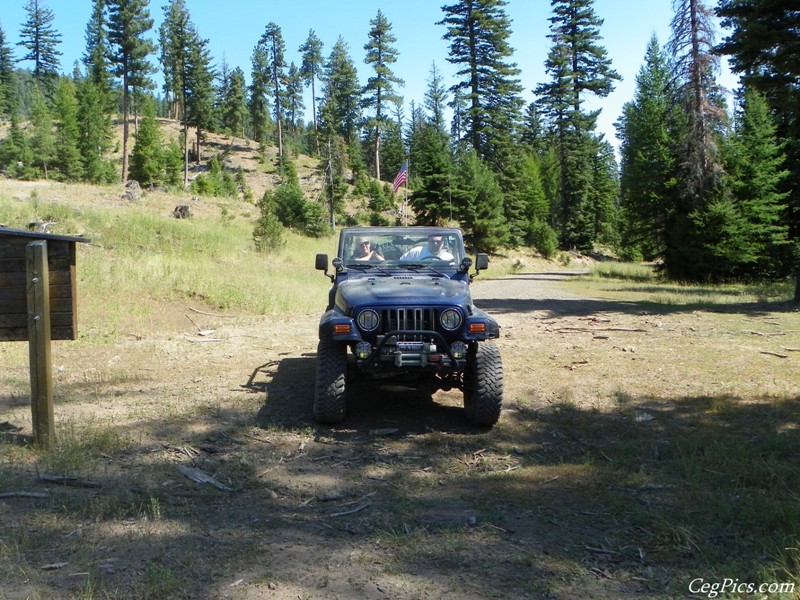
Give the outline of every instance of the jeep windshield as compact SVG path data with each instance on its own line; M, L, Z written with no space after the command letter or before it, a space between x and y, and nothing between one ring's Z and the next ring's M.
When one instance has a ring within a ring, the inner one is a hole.
M463 242L459 231L455 229L427 227L397 227L393 228L347 228L342 231L338 252L345 268L372 273L389 270L394 271L401 270L416 271L429 269L434 271L458 269L464 256Z

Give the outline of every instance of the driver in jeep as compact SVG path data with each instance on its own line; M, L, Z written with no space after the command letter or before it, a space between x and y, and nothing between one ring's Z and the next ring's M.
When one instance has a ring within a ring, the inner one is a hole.
M417 246L413 248L400 257L400 261L411 262L420 260L433 259L448 261L454 260L454 256L445 247L445 241L443 236L434 234L429 237L427 245Z

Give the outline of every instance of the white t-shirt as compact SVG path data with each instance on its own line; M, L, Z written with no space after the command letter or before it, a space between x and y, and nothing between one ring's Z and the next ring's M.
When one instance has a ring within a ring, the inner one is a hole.
M420 246L416 246L403 255L400 259L402 261L412 261L421 260L432 257L439 260L450 261L454 260L453 254L443 248L438 255L431 253L427 244Z

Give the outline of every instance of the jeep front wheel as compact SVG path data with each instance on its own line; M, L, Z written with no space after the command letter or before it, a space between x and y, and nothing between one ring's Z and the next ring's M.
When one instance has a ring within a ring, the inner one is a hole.
M314 416L317 421L325 423L340 423L344 420L346 412L346 396L347 344L336 343L326 338L320 340L318 345L314 403L313 408Z
M484 343L473 344L468 353L466 369L464 373L464 409L467 420L473 425L492 426L497 422L500 416L502 405L504 376L499 350L493 343Z

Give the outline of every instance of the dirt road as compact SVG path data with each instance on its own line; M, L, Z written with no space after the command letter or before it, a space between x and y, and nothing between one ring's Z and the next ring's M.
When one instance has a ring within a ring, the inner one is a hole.
M340 427L318 427L311 418L318 313L288 319L220 314L175 304L158 317L172 326L156 334L125 330L119 343L105 345L57 344L53 351L57 399L56 416L65 450L44 465L32 455L8 461L0 473L6 489L39 492L49 499L13 498L0 501L0 598L59 597L87 592L110 598L340 599L658 597L659 576L635 549L644 545L641 531L622 527L618 510L592 507L594 480L585 468L587 447L580 440L580 422L573 434L547 420L546 413L569 405L613 431L623 402L654 403L666 393L705 395L702 380L692 375L692 350L713 328L694 312L651 314L633 304L579 298L558 287L572 272L519 274L499 279L483 274L472 287L477 304L499 319L506 386L503 416L491 431L466 425L458 391L427 395L371 385L350 389L348 420ZM0 346L0 423L22 434L30 432L25 349L17 345ZM91 480L100 487L57 487L37 482L35 473L49 471ZM753 358L722 339L717 350L733 368L745 372ZM198 483L188 475L200 473L212 483Z

